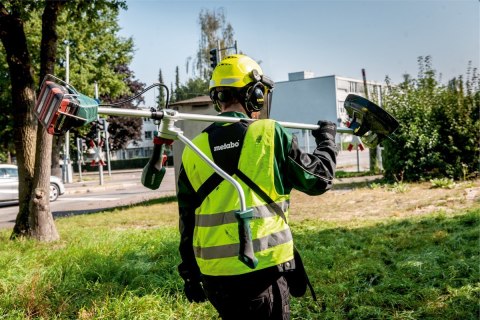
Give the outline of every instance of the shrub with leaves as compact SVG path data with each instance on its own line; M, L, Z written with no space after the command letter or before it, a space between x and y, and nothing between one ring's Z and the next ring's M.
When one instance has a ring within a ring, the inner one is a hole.
M400 126L393 137L394 141L384 141L383 163L386 178L398 181L415 181L446 177L457 179L464 179L479 173L479 167L480 119L480 81L476 69L469 66L465 82L463 76L450 80L447 86L441 85L436 79L436 72L431 65L431 57L419 57L419 74L418 79L413 79L408 75L404 75L404 80L399 86L389 86L389 92L384 96L383 107L400 121Z

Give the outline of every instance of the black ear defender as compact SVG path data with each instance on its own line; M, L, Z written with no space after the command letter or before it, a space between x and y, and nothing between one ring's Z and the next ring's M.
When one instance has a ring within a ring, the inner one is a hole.
M273 81L267 77L259 74L258 70L253 69L250 74L251 78L255 81L252 85L248 87L245 93L245 108L249 113L261 111L264 106L265 102L265 93L272 90L274 85Z
M256 112L261 111L264 105L264 94L265 86L260 82L258 82L248 88L245 95L245 109L249 112Z

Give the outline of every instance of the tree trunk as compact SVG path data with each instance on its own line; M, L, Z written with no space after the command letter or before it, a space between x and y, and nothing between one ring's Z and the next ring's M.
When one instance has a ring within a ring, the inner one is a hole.
M48 134L43 126L39 126L37 133L37 147L34 183L36 186L33 191L33 195L30 204L30 213L28 218L29 228L29 237L31 237L41 241L54 241L59 239L59 235L57 231L49 205L49 194L50 190L49 185L50 170L52 143L52 136Z
M18 160L19 172L19 211L11 238L23 236L32 237L41 241L53 241L59 239L49 204L49 184L52 143L52 138L43 127L38 127L38 121L33 114L35 103L35 96L32 67L19 7L22 3L12 4L11 13L0 3L0 37L7 53L7 58L12 86L12 100L14 108L14 135ZM63 2L55 1L46 1L42 21L41 66L41 80L46 73L53 73L53 67L55 62L57 37L56 32L56 25L58 14Z
M28 224L29 206L33 181L35 158L35 152L37 121L32 112L35 101L34 83L33 78L30 57L28 50L25 34L19 8L12 5L10 15L0 2L0 38L5 49L9 68L9 72L12 88L12 98L15 148L16 152L19 178L19 210L12 236L25 235L29 227Z
M29 236L41 241L54 241L59 239L59 235L56 228L50 208L49 203L50 184L49 181L51 173L52 136L48 134L46 130L43 126L38 126L35 163L34 190L30 205L30 214L28 218L30 228L29 232ZM40 77L40 83L47 73L53 73L55 64L57 39L56 24L61 5L60 1L46 1L45 8L42 17L42 35L40 56L41 60Z
M45 10L42 16L42 31L41 54L41 60L40 81L42 81L46 74L54 74L54 69L56 57L56 50L58 37L56 31L56 24L58 19L58 15L63 5L62 1L47 1L46 4ZM60 178L63 179L62 172L59 164L61 147L63 145L64 137L58 136L54 136L50 149L51 155L49 163L50 165L51 174Z

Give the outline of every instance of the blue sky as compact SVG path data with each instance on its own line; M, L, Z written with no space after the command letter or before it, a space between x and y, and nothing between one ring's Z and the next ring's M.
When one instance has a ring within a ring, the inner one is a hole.
M121 36L133 38L136 51L131 67L138 79L148 85L157 81L160 68L165 82L169 85L175 81L175 67L180 68L180 81L184 82L189 76L185 72L187 58L197 53L200 37L199 14L202 9L212 10L223 8L227 21L232 25L239 49L261 63L264 73L277 82L288 80L288 72L311 71L316 76L333 75L361 79L361 69L365 67L368 80L382 82L387 75L395 82L401 81L403 73L408 73L416 77L418 72L417 57L431 55L434 69L442 75L442 82L465 73L470 60L474 67L479 67L480 51L480 2L476 0L458 0L442 1L438 0L326 1L247 0L241 1L127 0L128 10L120 13Z

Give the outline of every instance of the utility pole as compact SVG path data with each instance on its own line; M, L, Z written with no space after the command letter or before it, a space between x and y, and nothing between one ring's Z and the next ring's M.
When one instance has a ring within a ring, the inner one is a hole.
M79 176L79 181L81 182L83 181L82 176L82 171L83 153L83 139L77 137L76 139L77 145L77 161Z
M68 130L65 134L64 140L64 153L62 170L63 172L63 182L66 183L72 183L73 181L72 177L73 173L72 166L70 160L70 135ZM69 83L69 45L67 41L66 50L66 77L65 79L66 83Z
M103 164L101 160L102 156L101 137L102 133L101 132L97 125L97 144L99 159L98 167L99 169L99 183L100 185L104 185L103 166ZM99 101L98 85L96 81L95 82L95 98ZM99 121L99 117L97 114L97 121Z
M104 130L105 136L106 152L107 162L108 174L110 178L111 176L111 164L109 144L109 138L108 127L109 125L108 120L107 122L105 118L104 123Z

